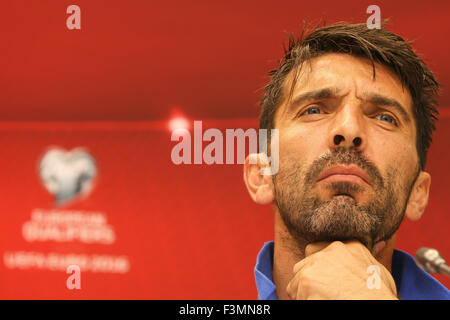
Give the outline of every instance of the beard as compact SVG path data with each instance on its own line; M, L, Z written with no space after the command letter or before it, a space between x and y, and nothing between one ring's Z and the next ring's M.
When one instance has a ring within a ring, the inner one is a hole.
M376 242L390 239L400 226L413 185L420 171L414 176L412 180L402 184L398 179L398 170L393 166L389 168L384 179L374 164L365 158L361 152L355 148L348 149L341 147L325 154L317 159L307 168L294 161L288 161L280 165L278 174L273 176L275 195L275 202L278 208L282 219L290 235L297 243L298 247L303 247L309 243L324 241L328 242L358 240L370 250ZM318 185L317 180L323 171L336 165L350 165L355 164L368 175L371 185L367 186L345 181L340 181ZM318 193L318 188L325 188L326 192L331 192L331 197L323 199ZM367 200L360 204L354 196L367 194Z

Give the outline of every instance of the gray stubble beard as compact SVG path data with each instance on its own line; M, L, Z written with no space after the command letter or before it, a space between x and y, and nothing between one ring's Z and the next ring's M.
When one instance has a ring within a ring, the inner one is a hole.
M305 175L301 179L302 166L297 164L292 165L286 169L280 166L280 171L273 178L275 193L275 202L284 223L290 235L299 246L304 246L309 243L324 241L328 242L358 240L371 250L376 242L390 239L397 230L402 222L411 191L418 174L414 177L413 181L402 187L396 181L398 170L391 166L385 180L372 163L364 159L359 151L351 150L346 153L341 149L328 156L319 158L309 168ZM333 190L335 195L331 199L323 200L313 194L317 175L325 169L339 163L346 164L354 163L364 170L371 176L373 183L372 190L350 182L331 182L327 187ZM358 203L350 194L365 191L371 192L371 199L364 205ZM404 189L403 197L400 196Z

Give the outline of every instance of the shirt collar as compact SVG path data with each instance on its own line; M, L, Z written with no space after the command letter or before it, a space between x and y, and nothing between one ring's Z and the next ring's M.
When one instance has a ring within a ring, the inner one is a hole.
M257 262L254 270L255 272L255 278L258 294L258 300L277 300L276 290L276 286L273 282L273 277L272 273L273 263L274 241L268 241L270 242L265 242L263 247L260 251L257 257Z
M416 265L414 258L402 250L394 249L392 263L392 274L397 287L397 291L401 299L407 300L426 299L437 299L450 300L450 291L441 284L434 278ZM255 274L255 278L258 294L258 299L263 300L274 300L278 299L276 292L276 287L273 281L272 271L273 269L273 263L274 241L265 242L257 257L256 265L254 270Z

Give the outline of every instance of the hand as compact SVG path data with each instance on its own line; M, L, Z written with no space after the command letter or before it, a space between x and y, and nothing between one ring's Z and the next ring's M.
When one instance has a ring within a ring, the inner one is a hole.
M293 269L294 276L287 287L287 293L291 299L301 300L334 299L341 300L350 299L355 300L366 299L375 300L379 299L386 300L397 299L397 292L394 280L390 273L372 254L363 244L357 241L344 242L337 241L330 243L321 242L308 245L305 249L305 258L296 264ZM378 277L375 270L380 270L379 279L373 286L370 277Z

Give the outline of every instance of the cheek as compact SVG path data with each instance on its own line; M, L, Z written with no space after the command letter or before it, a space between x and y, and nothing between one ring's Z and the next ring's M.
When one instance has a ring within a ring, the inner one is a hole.
M280 145L280 162L289 161L299 161L303 164L311 163L324 152L327 150L326 137L326 130L319 130L309 131L299 126L295 127L294 126L285 128L279 130Z
M367 151L369 156L382 172L385 177L387 173L394 171L396 175L395 179L400 182L405 181L409 181L416 173L418 166L418 156L415 144L410 140L400 136L398 137L378 137L373 139Z

